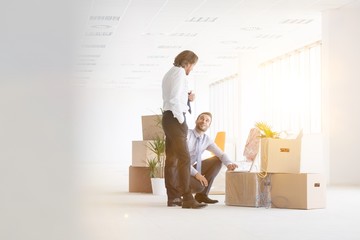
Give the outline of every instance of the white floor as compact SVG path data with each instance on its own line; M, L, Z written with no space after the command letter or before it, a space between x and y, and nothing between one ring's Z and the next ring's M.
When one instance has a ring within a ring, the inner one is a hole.
M294 240L319 239L350 240L360 239L360 187L327 187L327 205L326 209L308 210L298 210L267 208L257 208L226 206L224 202L225 195L214 195L210 197L220 200L218 204L210 205L203 209L183 209L179 207L166 207L166 197L149 194L129 193L128 188L127 169L122 169L117 166L98 165L87 169L83 179L86 186L86 194L83 194L83 200L82 227L88 238L99 240L140 240L144 239L151 240L218 239L242 239L251 240L259 239Z

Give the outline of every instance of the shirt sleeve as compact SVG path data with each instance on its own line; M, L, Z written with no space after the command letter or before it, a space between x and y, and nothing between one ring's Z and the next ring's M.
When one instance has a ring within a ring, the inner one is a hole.
M175 118L177 119L180 124L183 124L185 120L185 118L183 114L181 113L182 114L174 113L173 113Z
M192 164L190 166L190 174L191 176L195 176L198 172Z
M213 141L207 148L207 150L211 152L220 159L225 166L227 166L233 162L229 159L229 158L227 154L222 151Z
M179 122L181 125L185 120L184 116L184 112L187 112L183 110L184 100L184 96L188 97L187 96L187 80L185 76L182 71L178 71L174 77L176 81L173 81L173 87L172 91L173 91L171 95L173 96L170 102L173 106L173 111L172 111L174 116Z

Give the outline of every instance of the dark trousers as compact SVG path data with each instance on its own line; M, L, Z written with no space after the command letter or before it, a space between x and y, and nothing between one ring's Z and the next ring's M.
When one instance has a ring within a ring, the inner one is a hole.
M222 165L222 163L218 157L214 156L214 157L209 158L202 161L201 170L201 174L204 175L208 182L208 186L206 187L202 186L200 182L195 177L191 177L190 184L192 193L200 193L206 195L208 195L215 178L218 174L221 169Z
M173 199L182 196L184 201L192 200L193 198L190 188L190 157L188 148L187 143L187 137L188 127L185 120L183 124L180 124L171 111L164 111L162 119L162 124L164 132L166 137L165 144L166 150L165 173L165 184L167 191L168 199Z

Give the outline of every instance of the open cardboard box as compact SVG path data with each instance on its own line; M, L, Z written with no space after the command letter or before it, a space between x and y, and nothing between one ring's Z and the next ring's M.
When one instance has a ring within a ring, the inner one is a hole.
M323 156L323 139L321 134L310 134L304 135L301 131L296 138L290 139L282 139L262 138L261 143L261 171L271 173L317 173L322 172Z

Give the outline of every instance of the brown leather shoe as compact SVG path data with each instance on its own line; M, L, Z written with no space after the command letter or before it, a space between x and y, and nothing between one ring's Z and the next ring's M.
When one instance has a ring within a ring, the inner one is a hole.
M203 208L207 206L207 204L197 202L194 198L193 200L185 201L183 201L182 206L182 208L186 208L197 209Z
M207 195L201 194L197 194L196 193L195 198L199 203L204 203L213 204L218 203L218 200L214 200L209 198Z
M167 202L167 206L170 207L178 206L182 206L182 199L180 198L174 198L176 199L168 200Z

